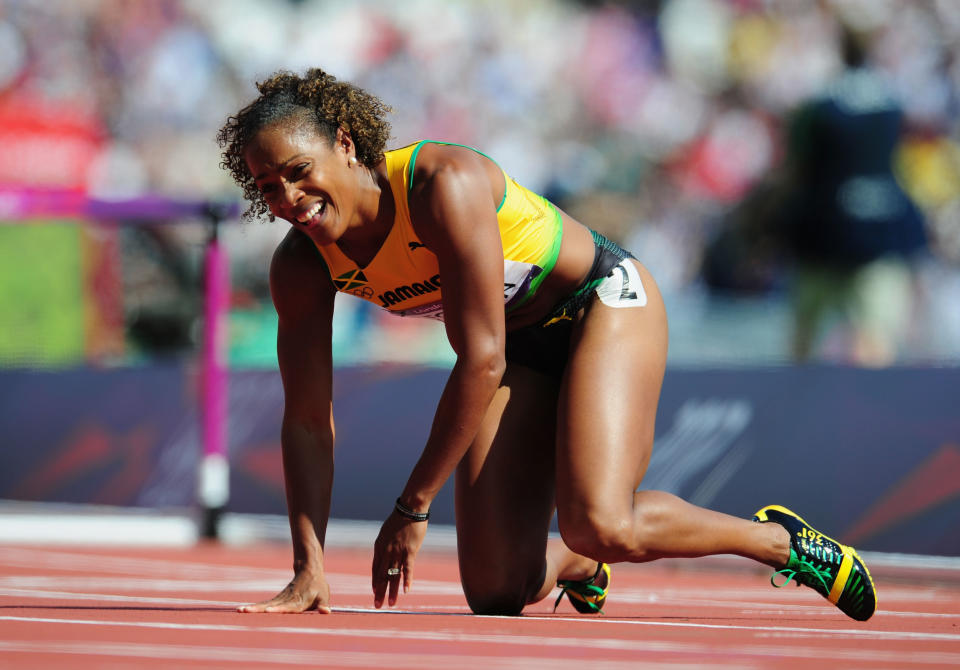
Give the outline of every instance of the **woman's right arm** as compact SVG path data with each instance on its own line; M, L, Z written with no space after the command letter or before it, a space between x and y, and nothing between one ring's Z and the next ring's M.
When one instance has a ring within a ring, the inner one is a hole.
M270 272L271 293L278 315L277 353L285 397L281 436L282 456L294 561L294 579L273 599L239 608L243 612L299 612L314 609L329 613L329 589L323 568L323 547L330 506L333 472L334 432L332 409L332 380L331 329L335 294L329 277L310 240L301 233L291 230L275 251Z

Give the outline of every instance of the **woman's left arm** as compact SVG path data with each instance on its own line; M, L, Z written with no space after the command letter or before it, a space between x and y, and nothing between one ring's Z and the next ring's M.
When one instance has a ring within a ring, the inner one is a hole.
M432 159L417 167L417 184L410 196L410 207L417 233L439 260L446 333L457 359L438 404L430 435L401 495L400 502L411 511L424 512L459 463L475 437L505 371L505 325L503 287L503 252L490 180L481 157L468 149L433 146ZM373 569L374 604L379 608L389 585L389 605L395 604L400 580L387 580L387 568L398 567L402 570L404 593L411 586L413 561L423 539L426 523L409 520L395 512L386 521L375 546Z

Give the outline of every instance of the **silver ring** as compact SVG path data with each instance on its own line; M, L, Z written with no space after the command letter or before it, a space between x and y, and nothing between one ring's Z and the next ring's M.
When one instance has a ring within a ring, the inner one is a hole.
M400 569L396 567L392 567L387 569L386 573L388 577L396 576L400 574Z

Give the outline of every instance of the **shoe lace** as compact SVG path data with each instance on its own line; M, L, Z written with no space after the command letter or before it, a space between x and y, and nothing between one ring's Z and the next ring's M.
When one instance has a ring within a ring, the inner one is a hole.
M797 560L793 568L784 568L775 572L771 577L771 583L774 587L781 588L787 585L792 579L798 586L802 584L816 588L817 581L827 594L830 590L834 576L831 571L831 567L818 565L801 556ZM782 575L787 578L780 584L775 583L777 575Z

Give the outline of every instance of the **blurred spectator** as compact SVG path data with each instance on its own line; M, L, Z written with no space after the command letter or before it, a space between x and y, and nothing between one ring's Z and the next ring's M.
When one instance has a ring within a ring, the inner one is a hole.
M843 361L872 366L890 365L897 357L912 314L913 294L911 258L926 245L923 217L898 182L893 171L894 152L900 144L905 114L886 75L869 63L866 36L845 28L842 32L843 71L831 81L823 93L799 107L790 124L786 170L790 193L784 210L787 242L797 262L792 290L794 317L794 356L801 361L809 360L830 316L840 315L850 333L841 353Z
M960 2L897 0L643 0L630 2L497 0L493 2L269 0L0 0L0 116L9 121L0 142L0 188L27 179L45 185L64 180L101 198L126 198L152 193L181 198L238 196L230 177L221 169L213 135L226 115L253 97L255 80L279 68L299 70L315 64L362 85L395 107L393 147L424 138L465 142L498 157L505 169L532 190L544 192L638 254L657 272L676 326L672 360L702 362L703 351L726 352L724 362L769 363L789 358L786 329L766 339L782 346L763 350L747 339L772 324L768 317L726 319L741 330L703 348L704 333L718 333L711 309L697 312L701 259L720 221L739 220L739 230L716 239L712 281L787 309L776 290L784 272L783 252L765 221L781 196L776 167L786 150L780 131L789 111L826 84L837 63L833 34L838 19L878 35L875 53L901 100L911 134L902 153L903 180L929 217L932 253L940 260L916 323L922 332L907 360L930 356L960 361L959 290L960 241L960 163L956 123L960 77ZM119 235L127 329L149 315L159 329L150 348L190 347L195 311L201 232L182 224L147 233L129 228ZM265 322L256 337L272 338L266 270L282 224L228 226L222 236L231 253L236 303ZM397 320L357 319L345 314L344 333L367 328L375 341L389 342ZM879 182L854 182L847 196L870 200ZM684 348L684 326L698 331L697 349ZM51 160L41 147L57 147L59 160ZM50 123L57 114L71 125Z

